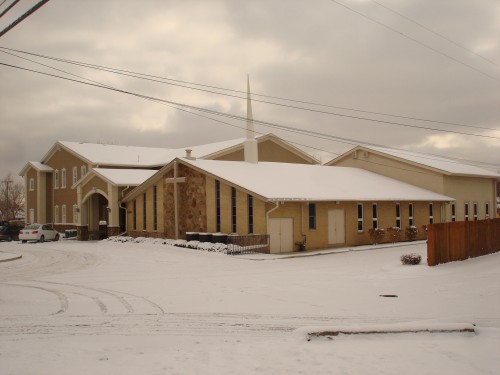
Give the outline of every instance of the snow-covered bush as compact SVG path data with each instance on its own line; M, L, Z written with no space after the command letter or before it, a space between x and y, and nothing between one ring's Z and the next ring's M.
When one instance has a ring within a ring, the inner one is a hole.
M172 245L178 247L183 247L183 248L187 246L187 241L185 240L176 240L174 241L173 241Z
M385 234L385 230L380 228L373 228L369 230L369 234L373 244L375 245L379 243L383 238Z
M200 244L200 241L192 240L194 241L189 241L186 243L186 247L189 248L194 249L198 249L198 245Z
M416 265L420 264L421 260L421 256L419 254L413 253L409 253L411 254L406 254L401 256L400 259L403 265Z
M391 227L386 230L390 238L392 243L395 243L399 241L400 240L400 236L402 231L401 228L397 227Z
M406 229L406 237L407 237L409 241L414 241L416 238L418 234L418 228L415 226L408 226Z

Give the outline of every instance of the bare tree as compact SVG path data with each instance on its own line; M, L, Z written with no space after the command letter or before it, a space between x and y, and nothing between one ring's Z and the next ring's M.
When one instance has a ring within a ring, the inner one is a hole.
M22 184L13 180L12 174L9 173L5 178L0 181L0 220L9 220L19 218L24 212L24 189Z

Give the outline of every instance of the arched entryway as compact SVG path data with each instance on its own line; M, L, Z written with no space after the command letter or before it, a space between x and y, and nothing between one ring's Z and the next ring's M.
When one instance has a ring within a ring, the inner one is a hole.
M82 229L81 240L98 240L107 237L107 228L109 221L110 208L108 198L106 194L102 191L97 189L84 196L80 209Z

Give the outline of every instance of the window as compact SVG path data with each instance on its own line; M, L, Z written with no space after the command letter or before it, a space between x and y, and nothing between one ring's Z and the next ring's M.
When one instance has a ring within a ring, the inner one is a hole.
M397 228L401 228L401 216L400 203L396 203L396 226Z
M479 203L475 202L473 204L473 211L474 217L474 221L477 221L478 219L478 204Z
M359 203L357 205L357 226L358 232L363 232L363 204Z
M248 232L249 234L253 234L254 233L253 222L253 196L249 194L247 198L248 216Z
M75 203L75 205L73 205L73 223L76 224L78 223L78 207Z
M135 199L133 202L133 230L136 230L137 228L137 203Z
M54 208L54 223L59 223L59 207L57 204Z
M155 184L153 187L153 230L156 231L157 231L157 187Z
M372 206L372 225L373 229L377 229L378 227L378 208L376 203L373 203Z
M81 177L84 177L87 173L87 169L85 165L84 165L82 166L81 167Z
M57 189L59 188L59 171L57 170L55 170L54 175L54 188Z
M236 189L233 187L231 187L231 216L232 220L231 221L232 225L231 227L232 233L236 233L237 232L236 221L237 217L236 210Z
M467 202L465 202L464 207L464 217L465 221L469 221L469 203Z
M35 189L35 182L34 178L30 178L29 183L29 191L34 191Z
M316 204L314 203L309 203L309 229L316 229Z
M66 179L67 179L66 169L62 169L61 172L61 188L66 188L66 181L67 183Z
M486 202L485 205L485 219L489 219L490 215L489 202Z
M433 213L433 203L429 203L429 223L432 224L434 220Z
M75 167L73 167L72 172L72 185L74 185L78 180L78 169L75 165Z
M30 210L29 208L29 219L31 224L35 223L35 209L31 208Z
M147 216L146 197L146 193L143 193L143 230L145 231L147 227Z
M67 220L66 205L63 205L62 208L62 223L65 224L66 224Z
M216 198L215 196L216 202L216 232L220 232L221 230L221 213L220 194L220 181L216 179L215 184L215 190Z
M451 204L451 218L452 222L455 222L456 220L456 204L457 203L453 202Z
M409 211L409 226L414 226L414 220L413 215L414 217L414 212L413 203L409 203L409 207L408 205Z

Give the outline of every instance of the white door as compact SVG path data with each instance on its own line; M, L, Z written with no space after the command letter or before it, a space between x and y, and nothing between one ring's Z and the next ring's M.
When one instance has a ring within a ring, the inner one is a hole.
M344 210L334 210L328 210L328 241L329 245L341 244L345 244L345 215Z
M276 253L293 252L293 218L280 218L278 219L270 219L269 222L270 246L270 253Z

